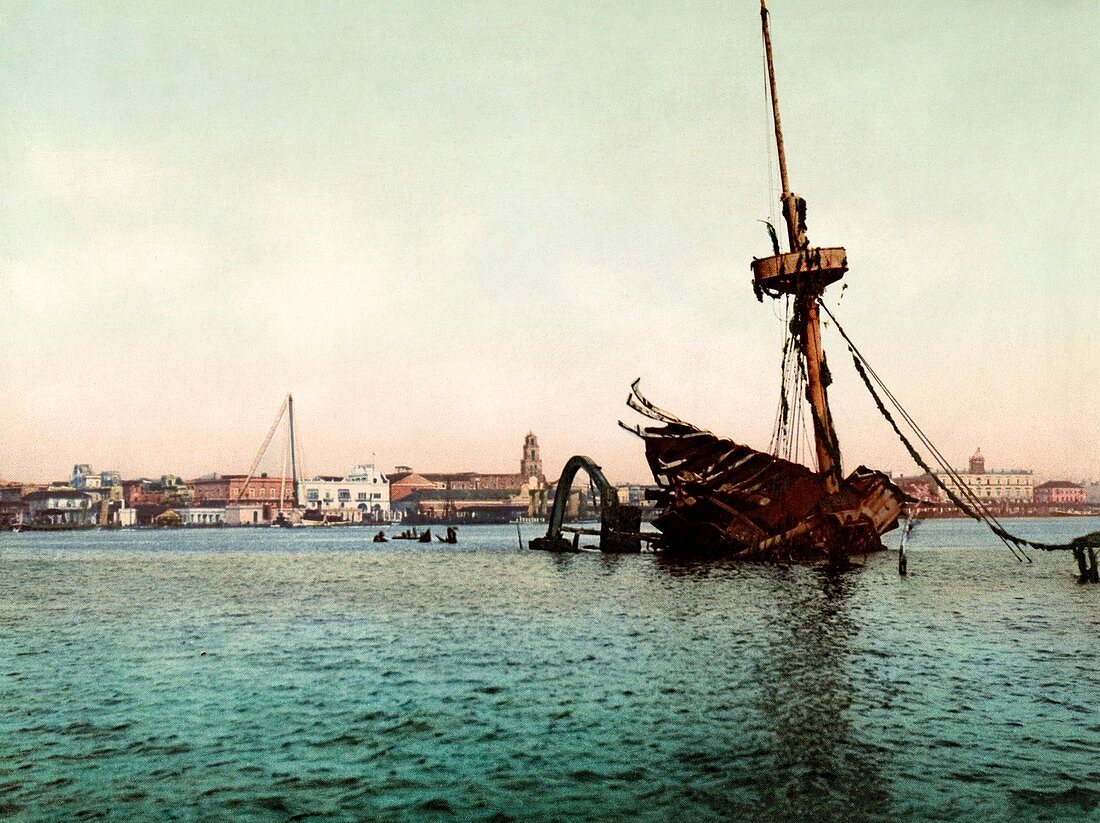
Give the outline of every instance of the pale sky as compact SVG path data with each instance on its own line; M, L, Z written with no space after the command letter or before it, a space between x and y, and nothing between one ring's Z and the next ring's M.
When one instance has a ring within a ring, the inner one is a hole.
M649 480L641 443L615 425L637 419L622 403L635 376L650 399L686 419L758 448L767 448L777 400L782 324L772 306L753 299L748 263L771 249L761 220L774 211L757 0L711 3L2 2L0 25L0 478L44 481L66 476L77 461L131 476L245 471L286 391L294 391L308 472L340 473L359 461L429 470L518 471L523 434L537 433L550 475L573 453L591 454L615 481ZM808 200L811 242L847 246L851 269L837 314L866 355L944 453L960 466L979 444L990 468L1031 468L1046 478L1100 478L1100 178L1100 5L1094 2L772 2L772 27L793 189ZM828 328L833 407L846 467L915 468L866 395L835 332Z

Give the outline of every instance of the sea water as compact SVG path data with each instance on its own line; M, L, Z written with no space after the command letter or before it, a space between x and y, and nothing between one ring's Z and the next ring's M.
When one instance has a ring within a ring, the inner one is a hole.
M262 529L0 534L0 817L18 820L620 820L1059 820L1100 819L1100 586L1077 586L1072 557L1032 552L1033 563L1018 563L986 530L958 520L923 522L910 539L909 576L899 578L894 550L845 573L739 564L673 562L654 556L554 555L518 549L515 526L460 528L460 544L373 543L368 529ZM1098 528L1088 519L1011 520L1010 527L1038 539L1058 539Z

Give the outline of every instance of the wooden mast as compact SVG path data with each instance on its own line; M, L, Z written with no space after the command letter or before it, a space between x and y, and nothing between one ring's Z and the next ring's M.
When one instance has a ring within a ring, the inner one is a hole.
M236 498L238 502L243 499L244 493L254 476L257 468L266 452L281 420L288 407L288 404L292 402L290 394L288 394L281 405L279 411L254 459L244 483L240 488Z
M292 393L287 393L288 420L290 451L290 457L292 477L293 504L292 508L297 508L299 504L299 484L296 447L295 436Z
M802 346L806 365L807 393L813 415L816 453L819 471L824 475L827 492L836 493L840 489L841 472L839 449L832 422L822 370L824 356L821 342L820 323L817 301L826 284L807 274L797 279L797 285L793 292L796 297L796 315L801 322ZM804 223L804 203L790 190L778 103L767 9L765 0L761 0L761 19L782 189L780 198L787 229L788 251L792 254L810 250Z

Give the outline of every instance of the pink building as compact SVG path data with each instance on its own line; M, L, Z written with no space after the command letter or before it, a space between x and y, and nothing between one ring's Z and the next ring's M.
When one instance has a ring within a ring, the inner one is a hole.
M208 475L188 482L193 491L195 505L208 507L247 506L262 507L262 519L267 522L274 518L279 511L292 509L296 506L294 482L290 477L270 477L266 474L252 477L245 488L247 475Z
M1084 504L1086 500L1084 487L1068 481L1049 481L1035 487L1034 500L1037 505L1049 505L1053 506L1071 504Z

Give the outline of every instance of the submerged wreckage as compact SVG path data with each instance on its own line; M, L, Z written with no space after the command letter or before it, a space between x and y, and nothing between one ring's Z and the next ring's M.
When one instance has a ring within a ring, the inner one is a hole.
M629 428L646 442L646 457L659 487L658 503L664 508L656 523L669 550L688 549L756 559L836 559L881 549L881 535L895 528L907 496L882 473L862 466L846 477L842 475L840 449L828 402L829 375L821 340L820 301L826 287L840 280L848 269L844 247L812 247L807 236L805 201L791 191L778 106L767 9L760 5L771 104L782 189L780 200L789 249L782 253L772 225L773 256L752 260L753 284L757 297L784 300L789 332L784 349L784 379L771 455L699 429L656 407L640 395L636 381L627 405L661 425ZM797 463L803 394L808 404L818 471Z
M645 441L646 457L658 487L653 497L662 510L654 522L660 534L640 532L638 509L620 504L590 457L573 457L561 478L547 536L531 541L531 549L568 550L578 545L563 538L562 531L599 535L603 552L638 551L641 541L653 541L663 552L702 554L773 562L816 561L845 564L855 557L884 548L880 537L895 528L909 498L884 473L861 466L844 477L827 391L831 380L821 340L821 311L826 313L847 344L858 372L878 408L916 461L964 513L987 524L1018 560L1029 560L1026 548L1073 550L1084 582L1097 582L1096 550L1100 547L1100 532L1060 545L1037 543L1010 535L962 481L881 380L822 301L826 287L840 280L849 269L844 247L812 247L807 237L805 201L790 190L778 104L767 9L761 0L761 20L781 186L780 199L788 249L782 252L776 230L768 223L774 254L751 262L755 297L781 301L786 312L787 336L783 351L783 381L770 452L763 452L703 430L657 407L640 394L636 380L626 404L653 422L649 425L621 426ZM599 532L562 526L562 513L577 468L585 468L598 486L602 502L602 523ZM898 425L899 417L940 467L933 469ZM813 437L813 449L803 447L807 414ZM814 455L816 471L798 461ZM953 490L938 478L942 475L954 480Z
M825 471L815 472L805 466L706 432L653 406L638 393L636 384L627 404L662 425L630 429L646 441L646 456L659 488L656 500L663 510L654 523L661 532L665 550L712 554L756 560L837 560L882 549L880 536L896 527L906 496L885 474L861 466L845 478L840 476L838 458ZM834 435L828 423L814 427L818 445L830 448L830 456L840 457Z

